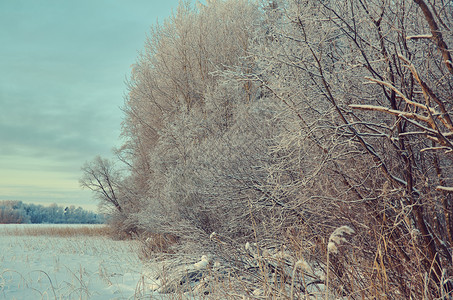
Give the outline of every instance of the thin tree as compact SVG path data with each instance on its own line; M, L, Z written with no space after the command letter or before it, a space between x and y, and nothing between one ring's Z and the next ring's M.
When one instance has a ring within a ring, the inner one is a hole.
M86 162L82 168L83 174L79 182L80 182L81 187L89 189L94 192L97 199L101 201L101 204L112 206L120 213L122 213L123 209L120 201L118 197L118 191L120 187L121 177L120 173L114 168L114 163L107 159L97 156L92 162Z

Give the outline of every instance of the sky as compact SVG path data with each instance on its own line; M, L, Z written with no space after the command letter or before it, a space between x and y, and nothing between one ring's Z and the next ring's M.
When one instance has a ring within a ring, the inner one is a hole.
M178 0L39 0L0 0L0 200L20 200L28 203L70 205L81 206L86 209L96 210L97 204L91 192L80 188L81 166L98 155L110 157L112 148L121 144L119 137L123 115L121 110L127 90L125 82L144 43L151 26L166 19L178 5Z

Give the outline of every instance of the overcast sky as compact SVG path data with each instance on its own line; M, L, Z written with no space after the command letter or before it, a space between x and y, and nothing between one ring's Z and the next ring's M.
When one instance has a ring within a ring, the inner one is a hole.
M81 175L80 169L84 162L98 155L110 156L112 147L118 146L122 115L120 108L123 104L126 87L124 83L152 25L167 18L178 4L178 0L39 0L0 0L0 83L0 200L19 200L44 204L75 205L94 210L96 205L90 192L81 190L78 181Z

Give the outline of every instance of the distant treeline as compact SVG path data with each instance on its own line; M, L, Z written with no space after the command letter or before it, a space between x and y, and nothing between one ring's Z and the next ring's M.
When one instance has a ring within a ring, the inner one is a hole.
M105 220L104 215L97 214L93 212L85 210L81 207L69 206L65 207L63 206L59 206L55 203L48 206L33 204L28 204L21 201L0 201L0 224L18 224L25 223L38 224L42 223L59 224L99 224L104 223Z

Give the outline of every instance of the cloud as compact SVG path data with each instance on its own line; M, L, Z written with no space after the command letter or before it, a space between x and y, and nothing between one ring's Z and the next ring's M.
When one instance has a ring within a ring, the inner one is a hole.
M7 194L5 181L0 184L0 198L17 196L20 200L53 198L46 191L55 190L62 198L64 193L74 201L77 197L78 180L81 164L99 154L108 157L113 146L120 146L118 140L123 115L120 109L126 89L124 82L139 51L144 45L145 35L158 16L162 19L170 13L170 6L176 7L178 0L166 1L153 1L139 0L126 2L119 0L91 0L69 1L48 0L40 1L16 0L12 1L0 1L0 26L8 30L0 30L0 82L0 178L8 178L9 186ZM40 178L48 178L41 185L37 184ZM71 183L71 188L67 187L68 179Z
M106 101L100 96L82 100L78 99L77 95L71 95L64 99L53 96L34 95L31 93L25 97L19 97L12 95L7 96L15 101L0 101L0 105L4 109L2 113L6 113L0 120L0 138L3 142L0 146L0 155L6 155L19 152L24 154L37 155L67 156L77 153L81 156L85 156L96 151L103 153L107 152L115 143L119 134L122 115L118 106L118 102L113 104L102 102Z

